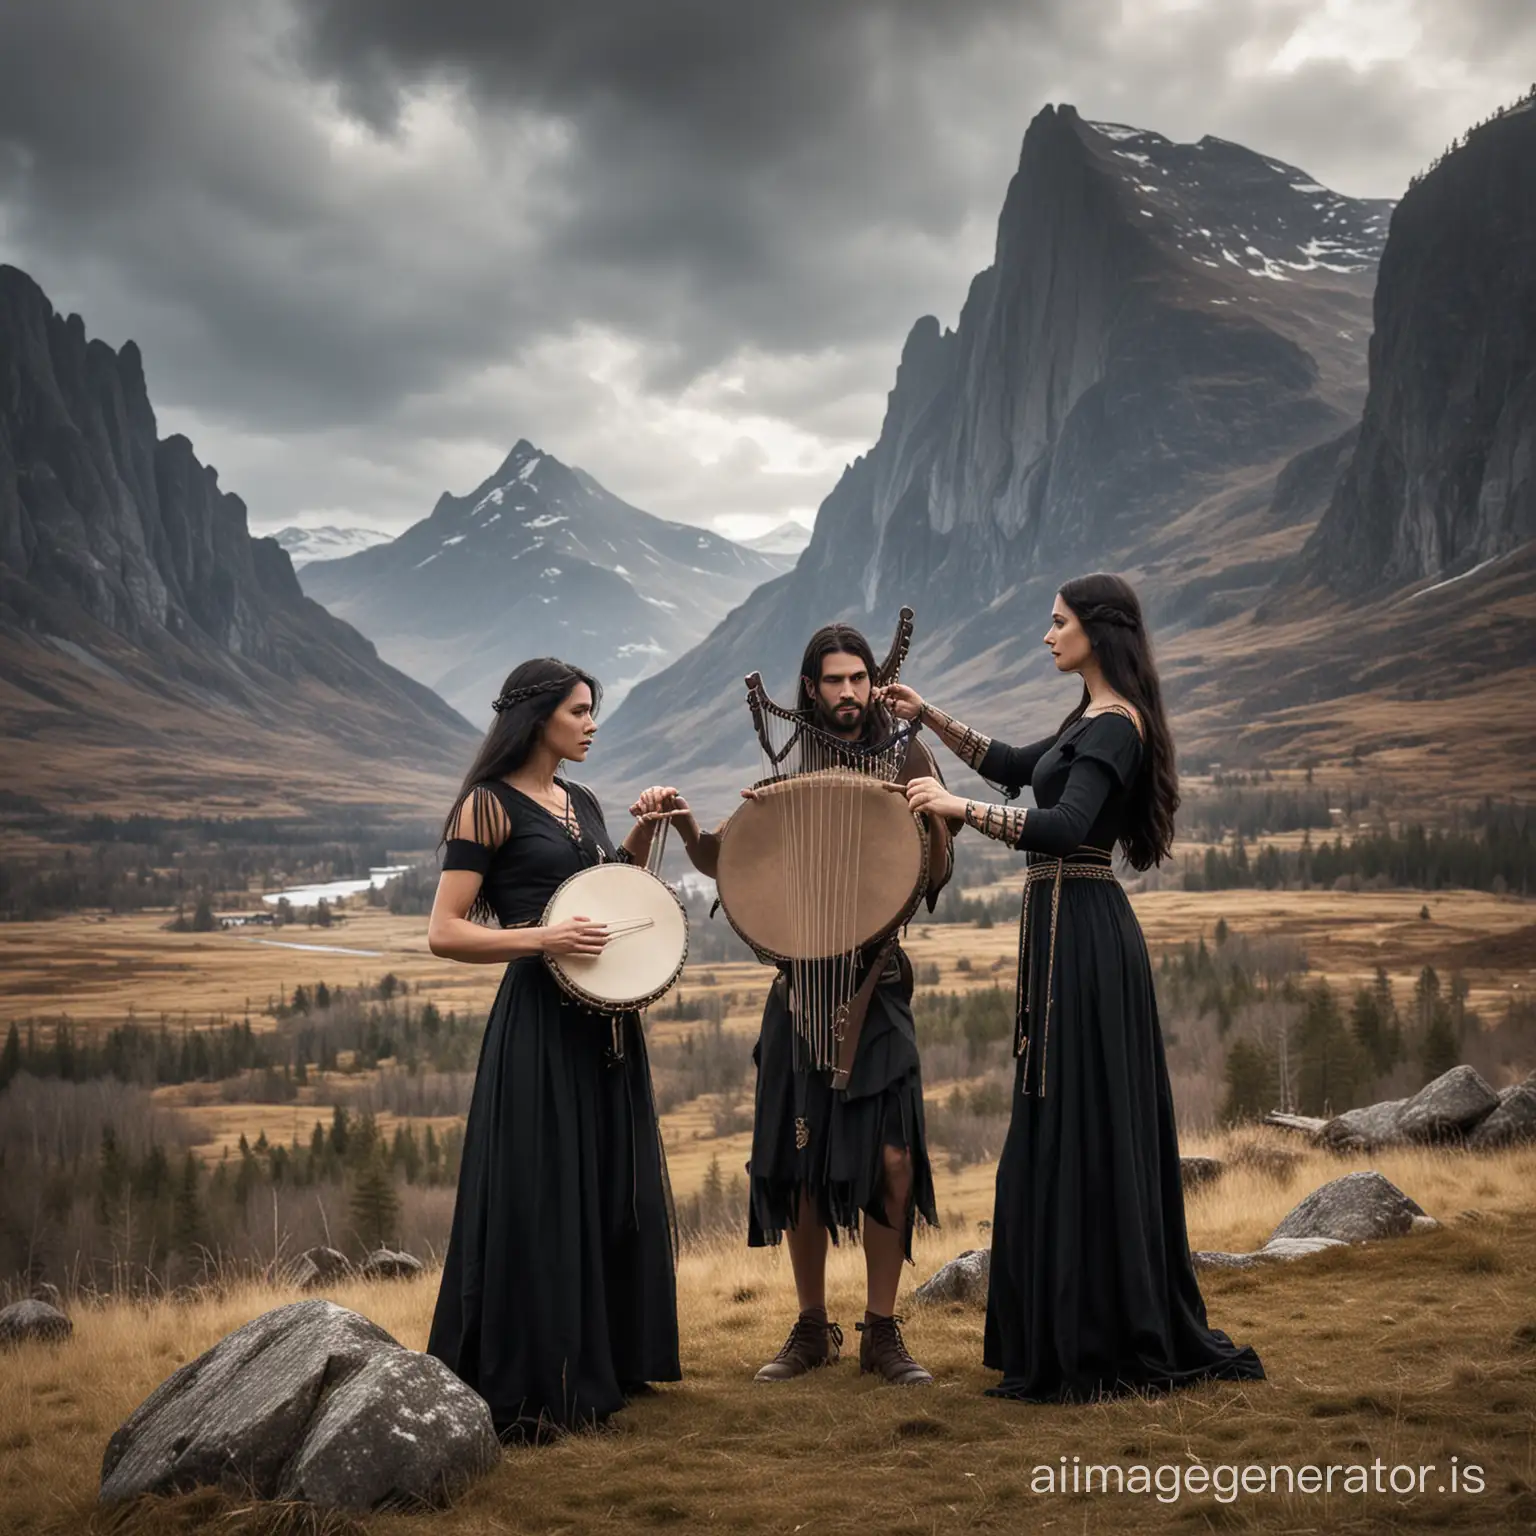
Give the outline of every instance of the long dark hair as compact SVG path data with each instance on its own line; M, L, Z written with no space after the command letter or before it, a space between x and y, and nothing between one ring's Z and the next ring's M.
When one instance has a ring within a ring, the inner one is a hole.
M838 652L855 655L866 665L872 689L878 679L878 665L868 641L861 632L849 625L833 622L816 631L808 643L800 665L797 713L808 723L815 724L819 699L818 690L825 657ZM889 735L893 727L892 718L883 704L871 699L865 714L863 733L865 740Z
M597 680L584 670L553 657L526 660L509 673L494 704L496 715L472 762L446 820L441 840L445 842L453 836L463 805L476 784L505 777L525 764L547 721L581 682L590 688L595 716L603 693Z
M1130 788L1130 813L1121 845L1130 864L1141 871L1169 856L1174 835L1174 818L1180 802L1174 747L1149 637L1138 598L1130 584L1116 574L1096 573L1070 580L1059 588L1060 597L1082 624L1107 684L1136 708L1145 733L1143 754L1136 778ZM1061 724L1062 732L1082 717L1091 700L1086 684L1080 701Z

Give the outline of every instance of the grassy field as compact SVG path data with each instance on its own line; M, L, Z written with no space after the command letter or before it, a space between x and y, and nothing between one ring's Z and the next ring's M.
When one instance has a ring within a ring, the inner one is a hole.
M253 1017L269 996L317 978L350 987L392 971L405 982L427 985L439 1006L487 1010L502 974L497 966L467 966L430 955L425 920L357 906L329 929L292 925L254 937L234 930L208 934L167 933L161 915L85 916L7 924L0 954L0 1021L65 1013L77 1021L120 1020L131 1007L143 1021L186 1015L196 1023L221 1012L238 1019L249 1001ZM1424 964L1464 971L1473 987L1472 1006L1504 998L1511 983L1536 984L1536 901L1475 891L1163 891L1132 892L1132 902L1155 958L1162 948L1210 936L1220 918L1238 933L1293 938L1306 949L1312 973L1343 984L1367 978L1379 963L1406 989ZM915 963L938 963L946 988L989 985L1016 960L1017 926L1010 920L986 929L956 924L912 926L903 940ZM749 962L693 966L681 984L691 994L705 971L715 976L714 991L762 994L770 974ZM973 961L969 975L953 969L962 954ZM1006 889L1001 885L978 888L978 894Z
M1382 1157L1376 1164L1446 1224L1441 1232L1327 1254L1293 1266L1204 1275L1211 1322L1259 1349L1269 1375L1264 1383L1208 1386L1161 1400L1057 1408L998 1403L982 1397L981 1313L959 1306L907 1309L909 1342L939 1380L928 1392L887 1388L859 1376L854 1360L786 1387L759 1387L749 1376L778 1345L794 1304L786 1257L723 1243L686 1254L679 1273L684 1382L633 1405L605 1432L514 1453L448 1513L378 1516L362 1524L372 1532L565 1532L716 1528L747 1532L1130 1531L1248 1530L1353 1533L1435 1529L1493 1532L1529 1527L1536 1509L1536 1151L1472 1159L1429 1152ZM28 1347L0 1358L0 1529L23 1536L68 1532L321 1529L211 1492L102 1514L94 1503L101 1454L110 1432L171 1369L289 1295L247 1285L187 1301L80 1309L69 1345ZM1060 1457L1121 1466L1339 1465L1434 1466L1422 1492L1345 1494L1302 1493L1142 1495L1032 1492L1036 1467L1061 1467ZM1307 1190L1353 1165L1311 1154L1286 1186L1251 1170L1234 1171L1189 1206L1194 1246L1251 1245ZM413 1283L344 1285L327 1294L373 1318L412 1348L424 1345L437 1281L431 1274ZM846 1247L832 1258L833 1313L851 1325L861 1304L861 1259ZM912 1283L984 1236L969 1228L921 1234ZM1484 1492L1441 1493L1452 1458L1484 1469Z
M80 1023L118 1022L131 1010L143 1022L240 1018L249 1006L254 1028L271 1027L261 1013L269 999L319 979L348 988L372 983L388 971L438 1004L479 1018L488 1009L500 979L500 966L466 966L430 955L423 921L357 905L330 929L291 926L253 938L234 931L198 935L167 932L159 915L77 918L8 925L0 958L0 1021L66 1015ZM1211 934L1220 918L1237 934L1289 939L1305 951L1311 972L1347 990L1367 980L1381 964L1404 1000L1423 965L1462 972L1469 985L1469 1005L1495 1018L1508 1000L1536 987L1536 902L1478 892L1193 892L1158 890L1132 894L1153 955ZM366 1075L315 1075L295 1104L226 1103L210 1084L157 1089L156 1098L188 1115L205 1138L203 1155L217 1157L241 1138L306 1139L316 1119L326 1119L337 1090L367 1081ZM983 929L970 925L914 925L904 940L915 965L948 992L1011 984L1018 940L1013 923ZM717 1099L707 1094L670 1110L663 1123L675 1190L681 1199L697 1190L716 1156L727 1179L745 1164L748 1138L744 1130L716 1134ZM769 972L752 962L691 965L678 990L691 999L714 993L722 1002L725 1028L745 1059L757 1030ZM956 1175L940 1172L940 1209L982 1216L990 1177L969 1168ZM700 1025L652 1015L646 1028L652 1042L674 1041ZM930 1074L929 1098L945 1094L951 1084ZM383 1114L380 1124L392 1135L395 1121Z

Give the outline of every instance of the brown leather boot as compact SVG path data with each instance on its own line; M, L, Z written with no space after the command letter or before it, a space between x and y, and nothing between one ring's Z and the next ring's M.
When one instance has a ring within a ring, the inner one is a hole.
M824 1314L820 1316L802 1314L793 1326L785 1343L773 1359L758 1370L754 1380L768 1382L793 1379L811 1370L835 1363L840 1357L843 1333L838 1323L827 1321Z
M901 1317L879 1317L866 1313L866 1321L855 1325L861 1335L860 1350L860 1373L879 1373L887 1382L908 1386L932 1385L933 1376L912 1358L905 1345L900 1330Z

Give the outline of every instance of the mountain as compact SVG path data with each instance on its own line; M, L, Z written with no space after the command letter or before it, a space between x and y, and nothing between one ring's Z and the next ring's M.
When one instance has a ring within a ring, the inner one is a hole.
M271 536L288 554L295 570L315 561L341 558L389 541L392 535L376 529L357 527L333 527L305 528L289 525Z
M746 548L770 555L799 555L810 541L811 530L799 522L788 520L763 533L752 538L738 541Z
M524 658L551 653L593 669L615 702L639 679L698 642L758 585L784 572L788 560L756 552L696 527L663 521L618 499L591 477L520 439L498 470L467 496L442 495L430 515L393 541L339 560L315 562L302 570L303 590L371 637L384 657L435 689L473 720L484 720L507 672Z
M1297 581L1354 596L1422 581L1455 577L1507 555L1536 536L1536 178L1536 96L1479 127L1409 190L1394 214L1374 300L1375 328L1370 350L1370 386L1357 441L1298 564Z
M61 317L30 276L0 265L0 716L8 743L2 787L39 803L179 814L198 806L206 812L292 814L324 804L440 805L446 783L472 743L471 727L429 690L380 661L371 643L302 594L288 555L273 540L250 537L244 502L225 491L184 436L158 437L139 350L130 340L120 351L87 336L80 316Z
M1045 108L1031 123L1001 212L993 264L973 280L954 331L925 316L904 344L878 443L847 469L820 508L810 544L793 571L759 590L697 649L636 687L609 725L610 756L633 774L738 774L754 762L744 712L728 704L751 669L786 690L808 630L838 615L865 626L879 649L904 601L918 610L914 672L953 681L949 697L996 698L1026 687L1041 699L1061 692L1033 658L1055 584L1080 570L1114 567L1134 575L1165 632L1249 611L1281 560L1297 552L1311 524L1270 512L1276 476L1297 452L1336 440L1356 422L1365 394L1370 301L1392 204L1341 197L1294 167L1215 137L1184 145L1128 125L1089 122L1067 106Z

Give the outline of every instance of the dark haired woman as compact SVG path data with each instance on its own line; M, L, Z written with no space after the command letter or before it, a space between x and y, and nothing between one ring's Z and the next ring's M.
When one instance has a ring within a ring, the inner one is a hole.
M562 761L583 762L595 733L600 689L593 677L554 659L539 659L514 669L495 703L496 716L444 825L445 857L427 936L434 955L507 967L487 1024L469 1111L452 1229L428 1349L485 1398L503 1439L527 1439L601 1422L646 1383L679 1379L673 1238L663 1156L643 1039L635 1014L606 1019L572 1004L542 962L543 955L600 953L606 930L580 917L541 927L542 911L557 887L584 868L612 858L645 861L655 824L640 820L615 851L595 796L557 773Z
M997 1178L984 1360L1004 1377L989 1395L1037 1401L1082 1401L1127 1391L1156 1392L1210 1378L1251 1379L1264 1376L1258 1356L1209 1326L1189 1255L1175 1121L1148 955L1139 925L1111 866L1117 843L1133 868L1144 869L1168 856L1179 798L1173 748L1145 625L1134 591L1118 576L1092 575L1067 583L1056 597L1046 641L1058 670L1081 676L1083 696L1054 735L1018 749L983 737L900 686L885 691L886 703L902 718L924 717L964 762L1012 796L1028 784L1037 806L1027 810L960 799L932 780L909 786L912 807L963 818L972 827L1029 854L1021 928L1017 1092Z

